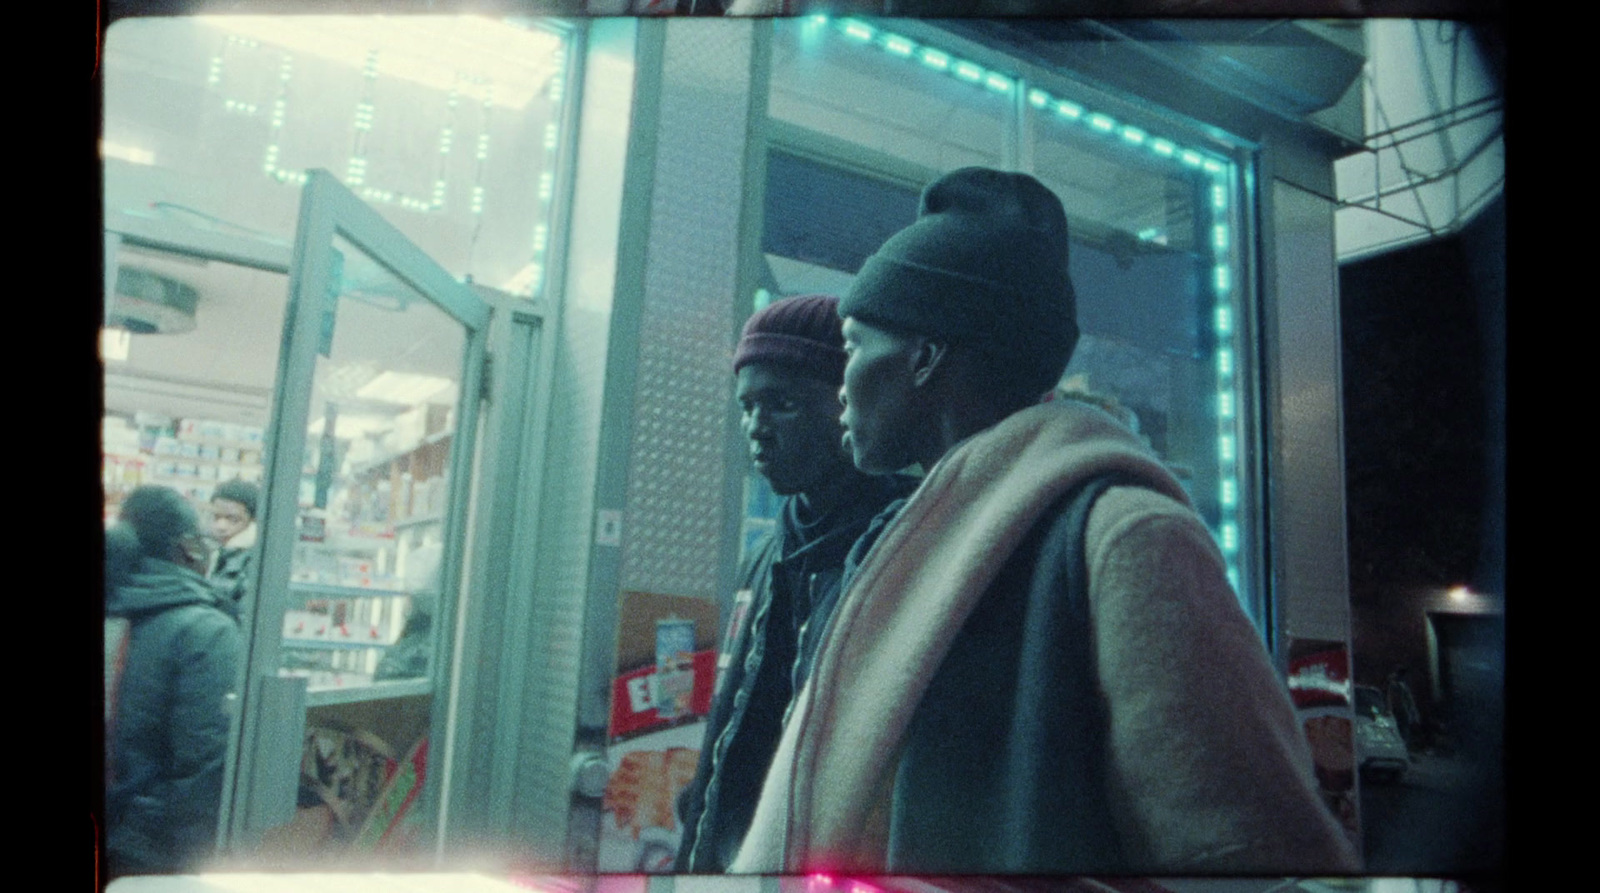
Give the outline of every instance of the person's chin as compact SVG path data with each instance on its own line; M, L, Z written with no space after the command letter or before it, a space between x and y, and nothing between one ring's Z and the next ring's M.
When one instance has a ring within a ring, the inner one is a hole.
M860 439L847 432L844 437L844 446L853 464L858 471L867 474L876 474L881 473L874 469L874 462L869 449Z
M800 491L792 482L780 475L775 476L767 470L757 469L767 483L769 488L777 496L790 496Z

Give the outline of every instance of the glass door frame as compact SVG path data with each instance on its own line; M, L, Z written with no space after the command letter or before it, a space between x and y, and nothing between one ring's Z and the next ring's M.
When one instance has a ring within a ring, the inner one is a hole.
M316 359L323 347L325 315L333 311L334 238L346 239L466 329L462 386L448 473L452 482L444 519L444 554L435 635L436 651L427 678L414 687L432 694L429 740L442 745L448 718L468 509L491 308L465 285L457 281L325 170L312 170L303 188L296 234L288 269L289 295L274 398L264 444L266 468L256 589L256 609L249 617L247 675L242 686L238 729L230 749L221 840L225 849L246 854L266 829L293 818L307 701L305 679L278 676L282 612L287 606L299 517L298 492L305 451ZM448 760L442 746L432 753L419 810L424 815L439 815L439 777ZM429 833L438 834L437 822L424 820ZM342 700L361 700L358 689Z

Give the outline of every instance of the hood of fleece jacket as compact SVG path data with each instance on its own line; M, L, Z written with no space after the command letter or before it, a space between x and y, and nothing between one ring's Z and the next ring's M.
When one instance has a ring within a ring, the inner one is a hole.
M108 615L133 618L139 615L191 604L217 605L217 600L212 588L205 578L193 571L171 562L147 557L141 563L138 571L112 595L106 609Z

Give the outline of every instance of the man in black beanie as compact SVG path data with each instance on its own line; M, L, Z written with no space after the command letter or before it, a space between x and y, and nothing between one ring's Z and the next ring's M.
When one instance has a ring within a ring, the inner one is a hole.
M814 295L781 299L756 312L745 325L734 356L735 391L754 466L783 500L776 530L748 558L719 663L719 679L695 778L678 798L684 833L675 867L678 872L724 872L745 832L793 695L806 676L820 636L839 595L845 557L871 521L890 502L910 494L916 480L894 476L870 477L856 470L841 443L837 396L845 360L836 298Z
M1287 874L1358 870L1354 850L1313 786L1310 756L1283 685L1229 585L1220 553L1178 482L1133 433L1107 413L1079 401L1040 402L1061 378L1077 339L1065 214L1058 199L1032 176L970 167L944 176L924 190L918 219L867 260L841 304L848 358L841 395L846 443L861 470L879 474L916 463L928 471L915 494L857 547L846 588L775 755L752 825L732 869L737 872Z

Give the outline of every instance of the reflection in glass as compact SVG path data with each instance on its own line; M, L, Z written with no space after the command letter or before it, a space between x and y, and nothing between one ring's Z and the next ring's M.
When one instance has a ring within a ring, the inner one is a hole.
M983 83L986 71L972 81L946 69L963 61L945 57L946 68L938 68L925 59L899 55L886 43L892 36L858 20L838 20L823 24L813 17L775 20L769 117L940 173L970 165L999 166L1003 163L1005 127L1012 114L1008 95Z
M311 691L358 687L389 679L420 678L430 675L435 613L440 595L448 476L466 339L464 328L348 241L336 238L337 283L314 373L306 455L299 487L300 518L292 568L291 597L283 619L282 674L307 676Z

